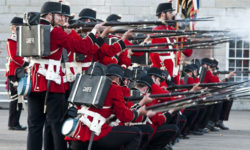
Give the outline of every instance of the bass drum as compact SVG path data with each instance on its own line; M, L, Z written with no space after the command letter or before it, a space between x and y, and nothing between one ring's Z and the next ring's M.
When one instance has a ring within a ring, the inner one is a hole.
M79 123L79 119L78 119L69 118L65 120L62 126L62 127L61 131L64 136L73 137L75 133L75 132L77 129L77 127Z
M18 82L18 86L17 89L18 95L28 96L30 94L31 90L32 83L31 82L30 76L27 74L25 74L24 77L20 78Z

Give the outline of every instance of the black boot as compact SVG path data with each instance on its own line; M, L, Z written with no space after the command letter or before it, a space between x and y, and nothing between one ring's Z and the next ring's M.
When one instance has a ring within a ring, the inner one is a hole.
M193 130L195 131L190 131L190 134L197 135L203 135L203 133L197 130Z
M211 121L209 121L206 128L207 128L211 131L219 131L219 129L215 127L215 124Z
M218 127L223 130L229 130L229 128L224 125L223 122L224 121L218 120L220 121L216 122L215 126Z

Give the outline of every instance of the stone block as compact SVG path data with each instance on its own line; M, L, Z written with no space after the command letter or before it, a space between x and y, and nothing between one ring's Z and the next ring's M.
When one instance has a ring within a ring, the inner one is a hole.
M83 0L84 4L89 5L94 5L92 6L96 5L98 6L101 5L105 5L105 0Z
M0 22L1 27L2 25L7 26L9 26L11 19L16 16L21 16L13 13L9 13L7 14L0 14L0 19L1 17Z
M250 2L249 0L216 0L215 7L218 8L225 8L230 7L245 8L249 8Z
M0 14L6 13L10 13L9 12L8 6L4 5L0 5Z
M200 7L205 8L214 8L215 6L216 1L215 3L216 0L201 0L200 3Z
M32 6L40 6L40 7L47 1L35 0L31 0L29 4Z
M127 14L125 15L129 14L129 7L125 7L124 5L124 7L118 6L111 6L111 13L114 13L123 15Z
M149 15L154 14L152 11L151 7L146 6L144 7L132 6L134 7L130 6L132 7L129 7L129 14L131 15L140 16L145 15Z
M127 3L127 1L121 0L105 0L105 5L108 6L124 6L125 3Z
M149 3L148 0L128 0L123 4L126 6L134 6L132 7L139 6L149 6L148 3Z
M29 5L29 1L31 0L6 0L6 3L9 7L10 5L23 6L28 6Z
M6 5L6 0L0 0L0 5Z
M135 16L133 15L123 15L122 18L123 21L135 21Z
M36 12L40 12L41 8L41 6L30 6L29 5L28 10L26 6L21 6L11 5L9 8L9 12L12 13L22 14L22 15L26 12L30 12L35 11Z

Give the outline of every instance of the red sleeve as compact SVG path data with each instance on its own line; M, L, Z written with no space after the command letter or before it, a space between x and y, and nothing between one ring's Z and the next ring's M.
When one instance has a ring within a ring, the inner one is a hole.
M194 84L195 83L193 77L188 77L187 85L188 84Z
M131 64L131 60L128 56L128 51L126 50L122 52L119 56L119 65L123 67L124 64L126 67L126 68L130 66Z
M200 81L198 77L197 76L194 80L195 83L200 83Z
M193 51L192 49L185 49L187 50L183 50L182 52L186 57L190 57L192 55ZM187 40L187 38L185 38L184 41L185 43Z
M24 62L23 57L19 57L16 55L17 49L17 45L16 41L11 40L9 39L7 43L7 48L8 54L11 60L12 61L18 65L21 66L23 66L25 61Z
M73 31L69 34L68 34L61 29L63 28L57 27L56 27L52 30L51 35L51 43L54 39L55 41L52 42L56 42L58 44L54 46L56 46L58 45L68 50L66 51L71 51L80 53L85 54L93 54L97 51L92 51L92 46L95 44L96 40L95 36L91 33L87 34L89 35L85 37L87 38L79 38L80 36L74 31ZM51 47L52 50L56 49L59 47Z
M132 56L141 56L145 53L143 52L137 52L132 54L134 55ZM124 43L126 46L129 45L133 45L130 41L126 39L124 42Z
M163 87L166 88L168 87L166 82L164 81L160 83L160 87L163 88Z
M152 67L161 68L162 67L160 58L158 53L151 53L150 56L151 61L153 65L152 66Z
M157 112L159 113L155 113L157 114L149 119L152 121L153 125L158 126L159 126L165 123L166 122L166 118L165 117L162 113L163 112ZM154 100L149 104L147 104L147 106L151 106L159 103L157 101L156 99Z
M207 70L207 71L204 78L204 83L213 83L220 82L218 76L217 77L212 74L211 71Z
M163 90L160 86L159 86L155 84L152 85L152 90L151 94L166 94L170 92L168 91ZM162 102L170 101L172 99L169 97L167 98L160 98L158 99Z
M133 111L132 111L125 105L125 101L123 97L123 94L122 87L118 86L115 86L115 88L109 89L113 91L112 94L113 94L112 97L112 103L113 111L117 118L122 122L130 122L137 119L136 115L138 115L137 112Z
M158 112L160 113L156 113L156 115L150 118L150 119L154 125L159 126L165 123L166 121L166 119L164 115L162 114L164 113Z
M221 82L220 81L219 77L217 76L219 75L214 75L214 77L213 81L217 83Z
M182 52L186 57L190 57L192 55L193 51L192 49L185 49L187 50L183 50Z
M109 45L105 43L103 43L103 44L100 49L100 50L105 56L112 57L116 55L118 53L126 48L124 42L121 40L120 40L115 43L111 45Z
M115 57L101 56L103 57L99 57L99 59L98 59L100 63L104 64L105 65L113 64L117 64L117 59Z

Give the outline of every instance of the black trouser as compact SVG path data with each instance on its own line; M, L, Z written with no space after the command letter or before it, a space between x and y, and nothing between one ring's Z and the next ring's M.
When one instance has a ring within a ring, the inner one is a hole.
M206 112L207 111L205 106L198 106L199 108L199 113L195 121L194 120L194 124L192 124L190 129L194 131L195 130L199 129L200 127L200 125L205 116Z
M135 125L135 127L139 128L141 131L142 136L141 140L140 149L142 149L146 148L150 141L153 135L153 129L151 125Z
M200 123L199 128L203 128L202 129L206 127L209 121L214 110L214 105L205 105L207 111L206 112L204 117Z
M28 134L27 149L30 150L41 150L42 148L43 136L43 128L45 124L44 133L44 150L65 150L66 148L66 142L64 141L64 137L61 133L62 122L61 122L63 114L65 109L63 108L65 104L63 103L65 102L64 97L65 99L64 94L60 93L49 93L47 104L47 110L45 115L44 112L44 104L45 92L35 93L34 92L29 95L28 100Z
M229 116L233 102L233 100L229 100L231 101L225 101L223 102L222 111L220 115L220 120L221 120L224 121L222 120L227 121L229 118Z
M182 134L185 135L187 134L191 127L194 123L194 122L198 116L199 112L199 108L196 106L191 106L193 107L189 107L184 110L183 115L186 116L187 119L186 126L185 126L183 131Z
M211 116L210 121L213 121L214 123L220 120L220 116L222 111L223 103L224 102L220 102L214 105L214 110Z
M157 128L154 135L153 136L151 140L146 149L149 150L159 149L165 147L165 146L176 138L179 131L179 127L178 129L177 125L173 124L164 124L162 125L157 127Z
M104 137L97 141L93 142L92 149L93 150L118 150L123 147L124 149L125 150L139 150L139 148L141 141L142 135L140 129L134 126L115 126L117 127L113 127L111 131ZM88 146L88 142L76 141L72 141L71 148L73 150L86 150Z
M23 107L22 103L18 103L18 98L17 91L16 87L13 86L13 83L17 81L16 80L14 76L9 76L8 78L10 81L10 101L11 99L9 106L9 115L8 126L11 127L18 126L20 125L19 121L21 113Z
M179 129L179 131L178 135L181 135L179 134L183 133L183 131L187 121L187 118L182 114L178 111L178 112L173 113L172 118L166 123L172 124L176 124Z

